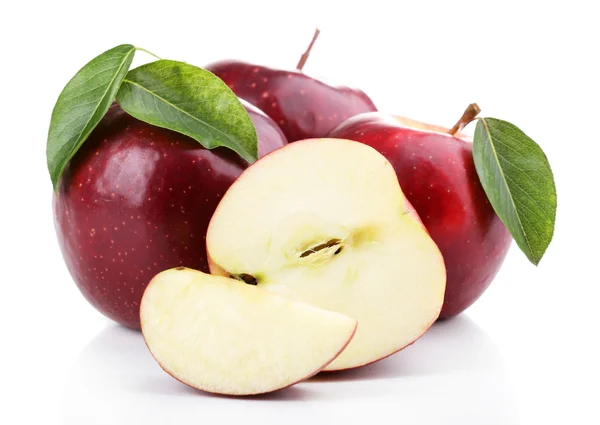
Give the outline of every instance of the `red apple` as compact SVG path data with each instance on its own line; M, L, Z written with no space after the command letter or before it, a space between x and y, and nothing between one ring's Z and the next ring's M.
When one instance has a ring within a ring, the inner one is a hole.
M207 226L220 199L248 164L233 152L225 148L207 150L196 141L182 134L156 127L133 118L114 104L67 167L53 201L57 236L68 269L85 298L103 314L119 323L134 328L140 328L139 307L143 292L148 283L158 272L181 265L208 272L205 244ZM259 135L259 157L287 143L285 138L271 119L251 105L245 104Z
M472 156L472 144L467 136L459 133L452 135L453 130L400 117L393 117L378 113L369 113L356 116L343 123L330 133L329 137L345 138L362 142L376 149L388 159L396 171L400 184L409 201L413 205L430 234L442 252L447 270L447 283L444 304L439 318L446 318L457 315L477 300L490 284L503 262L512 240L508 230L495 213L478 179Z
M280 126L289 142L306 139L324 137L334 128L346 119L360 113L376 111L376 107L370 98L361 90L344 86L333 85L311 77L301 71L319 31L317 30L309 48L302 58L296 70L277 69L236 60L225 60L206 65L204 69L209 70L223 80L237 96L246 100L266 113Z
M258 156L259 158L287 144L287 140L281 129L276 125L274 121L261 110L243 99L239 99L242 104L245 108L253 122L257 132L259 140L258 149Z

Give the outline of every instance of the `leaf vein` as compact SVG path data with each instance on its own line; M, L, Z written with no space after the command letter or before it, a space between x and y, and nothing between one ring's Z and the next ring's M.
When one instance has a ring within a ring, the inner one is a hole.
M533 252L531 247L530 242L525 231L521 218L516 207L515 202L512 195L511 190L507 182L506 177L503 170L499 163L499 158L496 150L493 143L489 126L485 119L482 119L481 121L486 131L488 143L495 157L498 164L498 169L499 171L509 196L512 206L513 211L517 219L518 224L525 241L530 252Z

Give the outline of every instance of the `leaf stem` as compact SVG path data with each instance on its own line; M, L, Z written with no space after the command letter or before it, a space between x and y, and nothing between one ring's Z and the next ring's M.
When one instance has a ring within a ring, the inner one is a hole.
M303 68L306 62L315 42L320 34L320 30L317 28L309 45L307 49L301 57L296 67L297 71L302 71Z
M466 109L461 117L456 123L448 132L448 134L453 135L462 130L466 125L475 120L477 116L481 111L480 107L475 103L471 103Z
M135 47L135 48L137 51L141 51L146 53L158 59L159 60L163 59L162 58L155 54L143 48L139 47Z

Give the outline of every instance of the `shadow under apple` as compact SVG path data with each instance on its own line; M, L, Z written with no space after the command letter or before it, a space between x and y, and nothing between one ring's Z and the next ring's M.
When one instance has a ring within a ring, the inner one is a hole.
M324 372L303 383L270 394L240 398L211 395L184 385L165 373L151 356L140 333L117 325L109 325L88 344L72 366L62 400L61 412L64 424L196 423L200 419L214 418L219 424L240 421L247 425L255 423L304 423L307 405L315 418L328 418L327 422L332 423L351 414L357 419L369 420L372 404L389 403L405 412L406 419L412 416L422 424L436 423L450 417L462 423L516 424L514 402L499 353L487 335L468 316L462 315L453 319L437 323L415 344L388 358L359 369L339 372Z
M494 370L498 368L501 362L497 349L484 331L465 315L461 315L447 320L437 322L419 339L415 343L396 353L377 362L359 368L342 371L323 372L310 379L314 381L338 381L384 379L415 376L455 373L463 371L484 370Z

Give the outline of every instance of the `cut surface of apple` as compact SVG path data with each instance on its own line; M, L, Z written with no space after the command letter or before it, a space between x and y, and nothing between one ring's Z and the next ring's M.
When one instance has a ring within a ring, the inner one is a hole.
M443 258L401 190L394 170L385 158L371 147L353 141L337 139L313 139L296 142L267 155L248 168L228 190L211 219L207 235L207 249L212 273L236 278L264 289L291 297L321 308L341 313L359 321L356 334L348 346L325 370L336 370L362 366L390 355L418 339L438 317L443 302L446 276Z
M265 393L286 387L318 373L344 349L355 333L356 321L341 314L320 309L229 278L210 275L191 269L177 268L164 271L153 278L143 295L140 312L142 332L150 352L165 371L180 381L192 387L209 392L232 395L245 395Z

